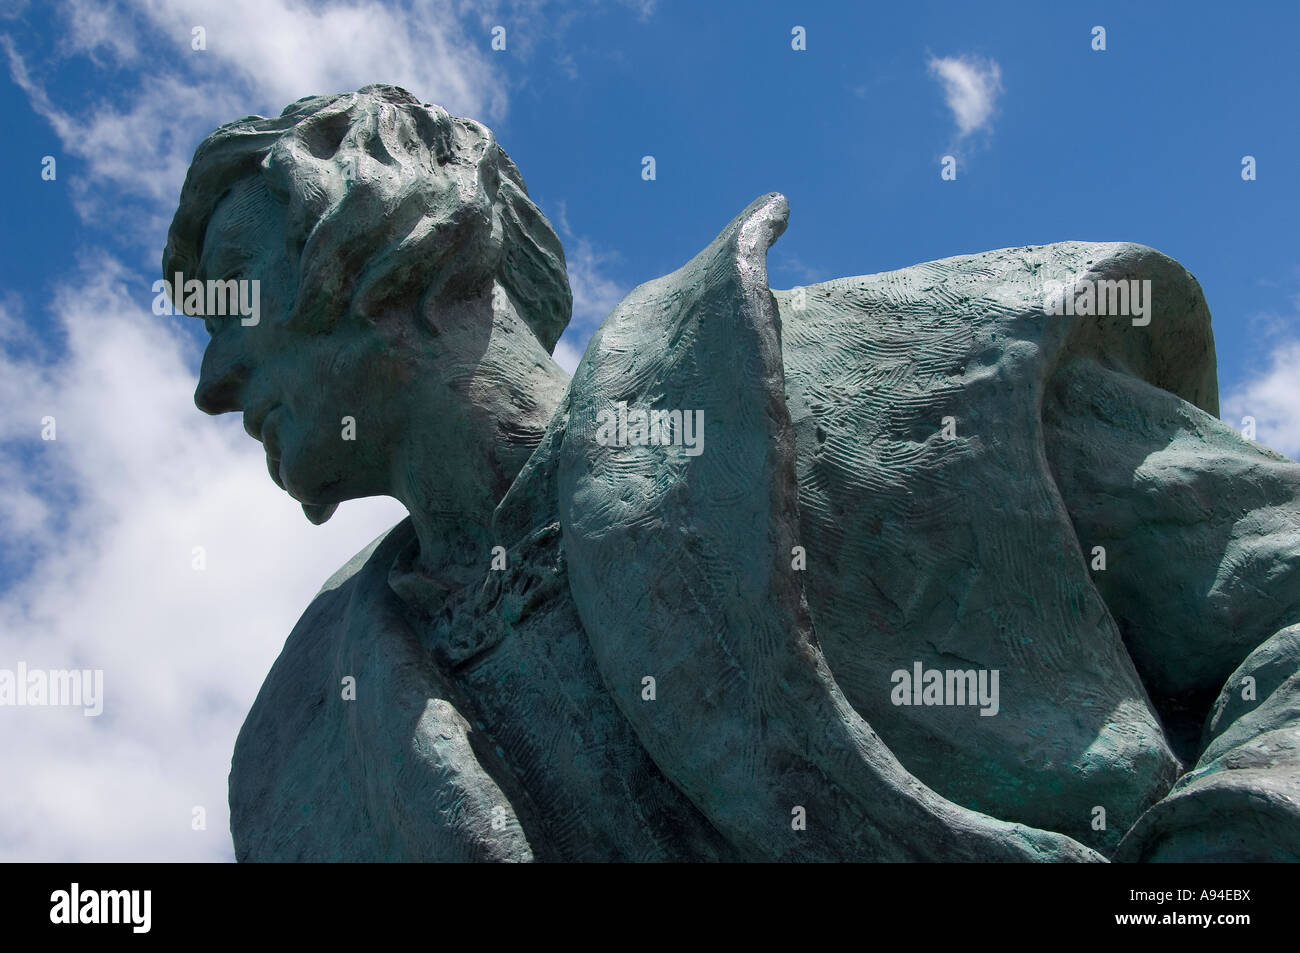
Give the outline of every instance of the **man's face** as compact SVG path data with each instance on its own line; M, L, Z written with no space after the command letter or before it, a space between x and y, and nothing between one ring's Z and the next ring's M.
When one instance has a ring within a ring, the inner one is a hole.
M298 501L321 508L347 499L390 493L391 453L405 420L403 394L410 398L411 368L371 325L344 316L326 333L307 333L285 327L297 285L299 251L286 242L285 211L258 177L241 181L221 200L207 228L198 275L184 278L257 280L260 284L260 310L256 324L244 325L239 314L205 318L211 338L203 359L194 403L207 414L242 411L246 431L263 443L271 478Z

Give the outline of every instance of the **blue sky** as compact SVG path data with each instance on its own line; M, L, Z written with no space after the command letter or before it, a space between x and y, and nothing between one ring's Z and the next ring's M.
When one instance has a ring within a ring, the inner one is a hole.
M1300 255L1295 228L1300 202L1296 5L978 3L972 4L533 2L239 0L0 3L0 88L8 134L0 165L7 189L0 256L0 656L50 666L96 664L120 700L98 720L67 712L4 712L0 742L23 753L30 770L0 805L0 857L228 859L223 782L235 730L296 616L331 571L402 514L391 501L354 501L317 529L265 477L260 451L233 420L207 420L189 402L204 339L199 323L152 316L149 307L167 225L193 148L217 124L251 113L274 114L298 97L389 81L493 129L566 243L576 314L558 355L570 367L597 323L632 286L679 267L758 194L780 190L791 202L790 226L769 257L778 288L995 248L1073 239L1141 241L1179 259L1202 283L1214 318L1225 419L1255 416L1260 442L1300 455ZM58 441L39 440L44 415L58 419ZM957 157L957 180L940 179L942 156ZM506 27L506 51L490 49L493 26ZM207 807L207 830L191 827L193 806ZM1256 157L1257 180L1242 181L1244 155ZM201 544L211 564L195 573L191 551ZM45 155L57 160L55 181L40 178ZM806 29L806 50L791 49L793 27ZM206 50L190 48L196 25L206 29ZM1106 28L1106 50L1091 49L1096 25ZM641 178L645 155L655 157L656 179Z
M1259 317L1294 318L1300 278L1294 223L1300 207L1300 127L1291 119L1300 85L1292 38L1300 13L1292 4L1265 5L1250 16L1226 14L1212 5L1180 5L1177 18L1159 4L641 4L603 3L589 9L538 3L455 19L459 56L481 60L478 89L439 90L436 70L419 83L376 67L353 81L400 80L425 99L488 122L522 170L533 194L553 220L570 228L569 251L601 293L579 311L570 340L577 343L621 291L681 265L758 193L784 191L792 205L791 227L773 252L773 282L783 285L891 269L954 254L1067 239L1130 240L1151 245L1182 261L1202 283L1214 313L1225 394L1260 370L1269 336ZM164 235L148 228L123 236L120 211L165 217L178 184L150 168L150 185L128 184L70 146L12 80L2 90L14 145L0 153L6 180L33 184L12 190L0 245L4 291L38 302L85 244L108 248L152 280ZM151 73L225 86L236 112L278 113L291 82L229 82L200 74L192 63L239 36L214 32L207 52L190 51L186 25L203 19L203 4L154 3L144 7L178 11L138 37L139 62L122 64L109 42L79 56L68 48L77 7L32 5L5 32L51 103L77 121L102 110L127 113ZM1002 84L988 124L962 140L929 61L948 57L996 62ZM138 114L139 151L187 157L205 130L203 117ZM111 212L88 221L79 216L67 183L74 183ZM61 184L39 182L39 158L58 156ZM958 179L943 183L937 173L944 153L958 157ZM507 28L507 51L490 51L490 27L499 22ZM1242 182L1243 155L1257 157L1258 180ZM791 50L791 28L807 28L807 51ZM656 157L657 179L642 181L640 159ZM1106 51L1091 50L1091 28L1107 29ZM302 85L292 96L337 90Z

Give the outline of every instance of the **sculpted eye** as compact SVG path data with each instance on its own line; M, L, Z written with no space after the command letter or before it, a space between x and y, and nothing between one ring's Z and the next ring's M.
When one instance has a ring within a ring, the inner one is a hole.
M213 287L221 288L228 287L230 282L234 282L238 288L243 270L241 266L231 268L221 274L219 279L201 279L205 285L204 302L206 308L211 309L215 301L218 311L193 315L202 319L208 334L213 337L223 324L228 314L237 313L239 301L237 290L234 297L224 297L220 294L214 295Z

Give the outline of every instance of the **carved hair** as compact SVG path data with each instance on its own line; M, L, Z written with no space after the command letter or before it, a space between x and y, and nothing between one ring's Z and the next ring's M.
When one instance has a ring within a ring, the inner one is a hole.
M349 311L373 319L420 311L427 300L454 300L482 294L495 276L549 353L570 319L572 301L561 244L549 222L529 198L520 173L488 128L473 120L457 118L395 86L371 85L353 93L305 98L287 107L278 118L249 117L218 127L196 149L169 232L162 263L164 276L197 277L205 231L218 202L240 180L258 174L287 209L287 236L298 254L297 290L288 321L302 329L326 330Z

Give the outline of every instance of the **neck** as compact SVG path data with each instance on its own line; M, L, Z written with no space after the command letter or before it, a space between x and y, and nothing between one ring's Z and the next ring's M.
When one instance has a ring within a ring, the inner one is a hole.
M481 578L490 565L493 546L509 546L515 541L493 539L492 518L496 507L538 444L568 384L568 375L550 358L502 291L441 311L434 341L439 349L417 379L430 381L437 392L414 406L451 408L450 412L425 421L413 420L394 463L394 494L409 511L420 547L416 568L436 585L455 590Z

